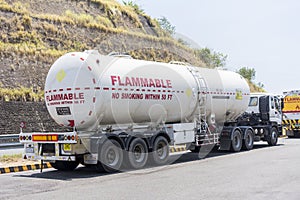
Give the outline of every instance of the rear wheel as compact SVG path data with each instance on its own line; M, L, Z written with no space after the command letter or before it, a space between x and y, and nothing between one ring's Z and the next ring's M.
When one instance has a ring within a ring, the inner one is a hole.
M75 161L57 161L53 163L50 163L53 168L61 171L72 171L76 169L76 168L79 164L79 162Z
M143 139L139 138L134 138L129 147L128 156L128 161L130 166L135 169L139 169L143 168L146 164L148 159L148 148L146 143Z
M243 144L242 148L245 150L251 150L253 148L254 140L254 135L252 131L248 129L245 134L245 139L243 140Z
M194 153L199 153L200 150L200 146L196 146L192 149L189 150Z
M278 138L278 130L274 127L272 127L271 132L271 134L268 140L269 141L267 141L270 146L275 146L277 144Z
M233 133L232 137L231 146L231 151L235 152L239 152L241 150L242 146L242 139L241 134L239 130L235 130Z
M151 154L152 155L151 158L155 164L159 165L163 165L167 163L169 155L169 144L166 138L162 136L160 136L156 138L153 145L153 150Z
M110 140L108 140L101 146L99 154L100 158L96 167L98 171L115 172L119 170L120 170L123 160L123 151L120 144L116 140L112 139Z

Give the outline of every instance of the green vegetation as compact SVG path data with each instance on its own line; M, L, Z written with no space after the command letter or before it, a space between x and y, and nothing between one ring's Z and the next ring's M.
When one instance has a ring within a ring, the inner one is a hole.
M176 30L175 26L172 25L167 18L163 16L163 17L157 19L158 22L161 28L167 33L171 35L171 36L175 34L175 30Z
M108 16L108 18L116 23L118 21L122 20L122 15L127 16L137 27L141 28L143 27L139 19L138 14L135 9L132 5L123 5L123 6L116 1L112 0L91 0L91 2L96 4L98 5L100 9L104 10L106 16ZM137 7L139 10L138 6Z
M6 155L4 155L0 156L0 163L3 162L15 162L21 159L22 159L22 154L20 153L21 154Z
M129 7L133 8L133 9L137 14L141 15L145 14L143 9L137 4L132 1L123 1L123 3L125 6L129 6Z
M255 77L256 72L254 68L243 67L241 68L236 72L238 73L245 78L250 81L252 81Z
M250 92L266 92L266 90L265 90L261 87L260 86L255 84L247 79L246 79L250 88Z
M44 92L41 90L40 89L35 91L31 88L19 87L21 88L16 88L12 89L8 88L0 88L0 101L35 101L35 102L39 101L43 101L44 97Z
M16 24L16 32L11 33L2 33L0 37L2 40L0 48L0 52L13 52L22 54L49 56L56 57L61 55L68 51L81 51L85 49L94 48L85 42L80 42L73 38L71 36L66 29L65 25L85 28L89 29L98 30L103 34L111 34L122 35L125 37L132 37L157 42L164 43L177 46L179 48L184 48L188 50L186 46L164 34L162 32L156 22L149 17L145 15L139 7L133 3L129 2L123 6L114 1L98 0L90 1L100 6L99 9L104 10L104 15L93 15L85 13L76 13L67 9L63 15L47 14L37 14L31 13L27 10L29 6L24 6L20 3L16 3L11 5L1 0L0 10L5 11L14 12L22 15L17 15L11 19L3 19L4 23L8 25L12 24ZM144 29L140 21L137 13L141 13L149 22L155 33L163 35L159 37L146 34ZM122 23L123 15L128 17L134 24L136 28L120 26L121 27L116 27L116 25ZM45 43L45 39L49 37L62 45L55 46ZM39 24L33 24L33 19L38 20ZM64 38L61 40L58 38Z
M29 63L31 64L25 69L35 69L37 72L42 71L41 79L45 78L45 72L49 66L49 62L70 51L82 51L88 49L97 49L103 54L122 49L121 51L129 51L133 58L140 59L167 62L174 60L186 62L199 66L206 66L210 68L220 67L224 66L227 56L207 48L195 50L191 49L185 41L172 38L175 32L175 28L165 16L159 19L152 19L144 13L142 8L131 0L123 1L123 5L114 0L94 0L80 1L76 0L66 1L55 1L59 7L50 7L47 3L38 5L34 2L30 0L18 1L12 1L0 0L0 23L1 27L0 34L0 56L7 57L13 57L23 61L17 65L21 67ZM31 86L36 77L31 77L31 81L23 86L13 85L15 86L7 85L0 87L0 101L42 101L44 95L42 91L43 84L38 85L41 89L35 92ZM14 64L6 61L5 65L10 66L14 69ZM14 70L6 73L17 73L18 70ZM43 12L36 10L40 6L45 6L39 9L44 11ZM62 10L66 5L69 6L67 10ZM35 61L36 65L31 66Z
M168 62L176 60L177 61L188 62L188 60L184 58L179 55L173 53L166 50L151 48L143 48L145 49L141 49L129 51L129 53L133 58L137 59L148 60L152 61L163 62L168 63Z
M227 55L221 54L223 53L216 52L208 48L203 48L201 49L196 49L195 51L195 55L197 56L205 63L206 67L211 68L224 67L226 63Z
M27 11L28 5L28 4L20 2L15 2L11 4L9 4L3 0L0 0L0 10L11 12L17 13L20 14L28 14L28 9Z
M250 87L250 91L253 92L267 92L263 89L264 85L261 83L255 84L253 81L253 79L255 79L256 72L254 68L243 67L241 68L240 69L236 71L238 73L246 79Z

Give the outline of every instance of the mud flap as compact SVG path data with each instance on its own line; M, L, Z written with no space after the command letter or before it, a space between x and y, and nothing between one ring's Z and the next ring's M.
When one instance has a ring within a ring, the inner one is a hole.
M230 150L231 146L231 140L232 142L231 135L232 137L232 132L234 129L234 127L226 127L226 128L224 127L221 133L220 138L220 146L219 150Z

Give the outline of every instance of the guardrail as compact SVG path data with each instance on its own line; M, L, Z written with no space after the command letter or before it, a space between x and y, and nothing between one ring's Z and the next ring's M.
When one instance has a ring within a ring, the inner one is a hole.
M22 146L22 145L19 141L19 134L12 134L10 135L0 135L0 148L3 147L18 146Z

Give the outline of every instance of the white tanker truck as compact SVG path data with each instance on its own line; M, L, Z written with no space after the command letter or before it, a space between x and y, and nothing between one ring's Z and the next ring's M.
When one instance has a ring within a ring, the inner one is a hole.
M252 149L254 140L265 140L271 145L276 145L278 135L281 131L280 124L271 121L268 114L271 109L269 95L261 95L265 98L259 98L260 107L270 107L270 108L259 108L255 115L254 111L247 115L242 115L247 110L250 97L249 86L243 77L236 73L222 70L201 68L174 62L169 64L163 63L137 60L124 56L101 55L96 51L91 51L68 53L59 58L52 66L47 76L45 86L45 103L52 118L60 125L73 128L71 132L24 133L21 128L20 142L24 144L24 158L34 160L49 161L53 167L59 170L74 170L80 162L85 165L95 165L98 169L112 172L120 169L123 163L127 163L131 168L138 169L144 167L149 160L159 165L168 163L169 146L186 145L187 149L198 152L203 145L215 145L222 150L240 151L242 147L247 150Z

